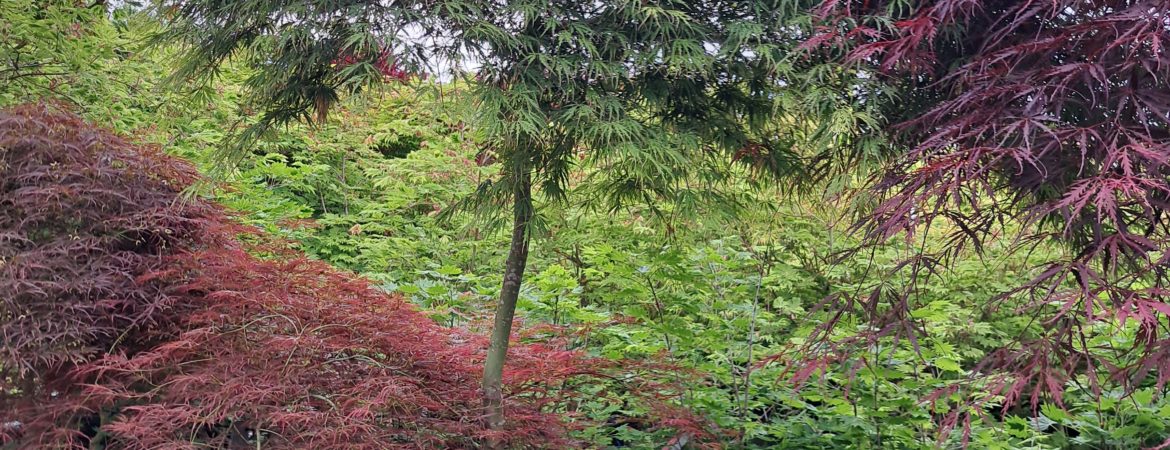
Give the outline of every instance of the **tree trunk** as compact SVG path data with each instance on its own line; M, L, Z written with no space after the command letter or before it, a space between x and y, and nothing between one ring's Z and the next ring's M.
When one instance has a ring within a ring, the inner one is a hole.
M505 362L516 304L528 255L528 225L533 216L533 208L531 194L531 180L527 170L518 170L515 175L514 202L514 217L510 248L505 265L505 271L484 370L483 387L487 417L487 424L490 429L497 430L503 428L504 416L502 396L502 374Z

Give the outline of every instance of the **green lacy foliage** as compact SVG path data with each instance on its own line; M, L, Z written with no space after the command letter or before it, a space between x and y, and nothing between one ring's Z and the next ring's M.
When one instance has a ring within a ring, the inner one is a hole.
M543 199L526 283L519 302L523 340L538 340L542 323L562 326L575 347L604 358L664 359L696 372L678 375L687 389L672 398L726 430L722 443L729 448L958 448L961 432L938 441L944 414L983 394L975 385L933 402L924 399L971 376L977 360L1031 326L1013 311L1024 298L988 309L987 301L1032 276L1038 263L1062 255L1056 247L1042 245L1030 254L1010 253L1004 244L989 243L982 258L964 256L953 268L919 287L912 317L930 336L915 342L883 338L848 356L846 365L815 369L800 388L788 382L805 367L790 366L782 356L807 343L816 325L835 317L817 306L835 293L905 288L905 279L874 279L921 246L942 246L937 239L875 247L840 261L838 253L856 244L846 229L848 206L825 197L797 201L784 193L749 186L744 172L733 172L726 189L741 207L735 221L727 221L684 196L627 203L615 211L603 200L568 206ZM324 124L288 126L249 150L221 188L209 194L240 213L240 220L289 239L306 253L335 266L359 272L384 290L403 294L441 324L479 332L498 292L507 237L493 224L463 216L443 217L443 212L500 173L500 165L480 165L485 131L467 128L466 86L456 84L369 92L345 100ZM133 47L154 25L146 18L117 12L114 20L61 1L38 12L30 0L0 2L0 42L0 61L48 61L68 68L68 75L26 75L0 85L0 105L43 95L66 102L87 117L166 148L211 170L214 154L233 128L256 120L244 94L251 70L228 64L216 80L193 96L156 89L170 56L166 49L144 54ZM1111 394L1094 401L1083 376L1065 389L1063 408L1048 403L1038 410L987 408L970 432L972 449L1132 448L1158 444L1167 437L1170 405L1158 389L1142 388L1132 395ZM600 447L659 448L676 436L645 421L654 408L624 388L623 381L654 376L631 368L624 378L575 386L581 395L574 403L548 406L548 410L601 423L578 430L576 436ZM568 195L595 201L601 197L588 185L618 178L615 171L634 166L586 158L567 179ZM1088 344L1101 348L1129 349L1135 337L1132 326ZM870 325L845 315L829 341L848 340ZM839 109L832 90L782 100ZM82 24L76 39L59 38L75 24ZM849 183L841 181L831 192L848 194ZM1120 350L1110 357L1122 363L1128 356ZM854 123L847 110L840 123Z
M968 258L920 290L922 306L911 313L930 336L915 343L884 339L844 367L820 371L799 390L784 382L800 369L771 358L804 344L815 326L832 315L816 309L821 300L835 293L904 288L905 280L878 280L869 275L887 270L916 249L907 244L889 245L840 262L833 255L856 244L842 225L845 208L833 203L786 201L771 207L776 192L746 194L746 205L735 221L679 215L670 224L663 221L678 205L660 204L662 215L641 207L615 218L609 211L546 205L519 308L527 323L549 323L575 330L576 345L609 359L661 356L701 374L677 400L729 431L727 446L746 448L936 448L941 416L962 404L959 394L933 404L922 399L966 379L977 361L1030 326L1008 308L987 311L984 303L1020 282L1041 262L1060 254L1056 248L1043 248L1029 255L1008 253L1006 244L990 244L983 259ZM252 220L286 233L312 254L381 282L381 288L402 293L430 312L432 318L448 326L479 326L498 292L505 236L487 224L459 217L442 222L435 212L455 203L498 169L474 164L477 146L454 133L441 131L451 119L429 113L446 105L431 97L432 107L417 107L418 96L387 96L372 109L348 110L342 114L368 123L345 132L349 119L338 119L320 129L293 131L316 137L318 148L365 139L371 129L411 123L404 131L423 135L428 145L402 159L387 159L373 151L355 150L346 166L360 174L350 178L348 213L342 196L322 201L294 193L314 170L312 165L282 166L282 188L273 190L260 174L274 175L272 156L251 158L231 199ZM1170 412L1162 397L1093 401L1088 392L1073 390L1066 400L1066 409L986 411L988 422L974 426L970 445L977 448L1121 448L1158 443L1164 429L1141 425ZM600 445L650 448L665 442L638 421L648 407L623 400L623 394L597 385L578 388L594 398L573 407L576 412L612 425L583 429L578 436ZM266 207L287 204L286 217L314 218L308 227L287 226ZM839 327L832 339L847 339L866 326L858 320ZM958 432L940 443L945 447L961 445ZM328 152L312 152L313 158L327 158Z

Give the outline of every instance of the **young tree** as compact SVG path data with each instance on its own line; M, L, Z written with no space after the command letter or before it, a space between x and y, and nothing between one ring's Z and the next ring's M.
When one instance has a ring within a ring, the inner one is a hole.
M1165 211L1170 200L1170 54L1170 3L1163 0L1127 0L987 1L943 0L935 1L828 1L817 10L823 24L805 46L815 52L838 54L899 90L904 99L887 113L897 124L895 138L908 149L877 187L881 200L866 220L872 238L882 239L935 226L954 230L949 253L999 237L1011 221L1023 224L1017 241L1020 248L1053 237L1067 244L1071 257L1052 263L1016 293L1032 296L1026 306L1043 326L1014 346L991 355L981 368L1005 370L1011 377L994 382L991 389L1011 403L1030 394L1033 407L1046 394L1059 403L1065 381L1086 373L1095 390L1099 381L1110 379L1132 386L1154 374L1159 386L1170 378L1170 341L1163 332L1170 309L1166 266L1170 259L1170 228ZM1124 327L1128 320L1137 321L1136 358L1115 360L1087 344L1103 322L1114 321ZM905 268L934 264L946 255L925 255ZM904 300L891 310L906 312Z
M857 103L854 80L848 72L827 70L818 73L819 90L806 90L804 71L815 65L811 60L791 60L787 51L799 42L792 20L802 9L779 1L520 0L504 1L431 0L399 2L339 0L288 1L270 0L191 0L166 3L160 14L170 19L163 41L181 43L185 56L175 77L180 80L211 80L219 66L232 59L256 69L249 83L251 99L262 113L256 124L240 135L236 148L291 120L323 120L331 104L384 80L377 66L389 49L396 67L421 71L429 61L473 62L479 65L474 81L478 127L504 167L500 179L484 184L464 206L482 212L511 211L511 240L483 378L489 427L503 424L501 381L515 309L527 259L532 226L537 219L536 193L549 201L567 201L568 176L584 150L607 168L595 184L614 209L632 200L675 196L693 178L715 183L727 178L732 161L745 163L758 173L807 175L827 158L849 155L868 122L864 111L842 108ZM341 54L346 65L333 64ZM871 149L876 141L862 140Z

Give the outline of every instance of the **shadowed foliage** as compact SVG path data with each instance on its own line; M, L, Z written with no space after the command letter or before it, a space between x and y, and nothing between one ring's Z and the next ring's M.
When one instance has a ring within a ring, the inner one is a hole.
M159 329L169 326L176 306L164 283L149 275L164 270L173 254L206 244L203 228L214 212L205 204L175 204L178 191L197 176L193 168L165 156L155 149L136 147L121 138L85 125L76 117L50 113L40 106L28 106L0 115L0 290L6 293L0 301L3 318L0 329L6 340L0 354L1 379L25 380L37 373L52 373L111 351L134 353L143 349L133 343L150 343ZM32 385L20 385L25 392L40 391ZM124 342L125 333L135 333L137 339Z

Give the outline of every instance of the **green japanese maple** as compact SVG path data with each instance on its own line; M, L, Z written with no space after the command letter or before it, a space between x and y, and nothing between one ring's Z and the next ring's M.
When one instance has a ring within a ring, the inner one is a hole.
M158 13L170 23L161 40L180 43L184 52L175 80L208 82L227 60L252 66L248 101L260 114L256 122L226 147L225 158L272 129L295 120L323 121L334 103L406 72L423 73L438 60L474 84L475 124L503 166L499 178L483 184L462 209L490 214L511 211L511 241L483 379L490 427L503 425L501 380L514 313L528 255L532 224L538 219L535 197L555 202L569 201L569 176L584 156L605 168L590 180L591 193L616 210L630 201L718 199L707 194L732 175L793 175L802 180L821 173L825 162L857 157L856 149L876 149L876 141L856 138L870 127L866 112L849 106L865 104L855 97L857 78L788 51L799 43L802 4L776 1L560 0L483 1L451 0L403 1L337 0L194 0L166 2ZM473 77L458 68L477 66Z

